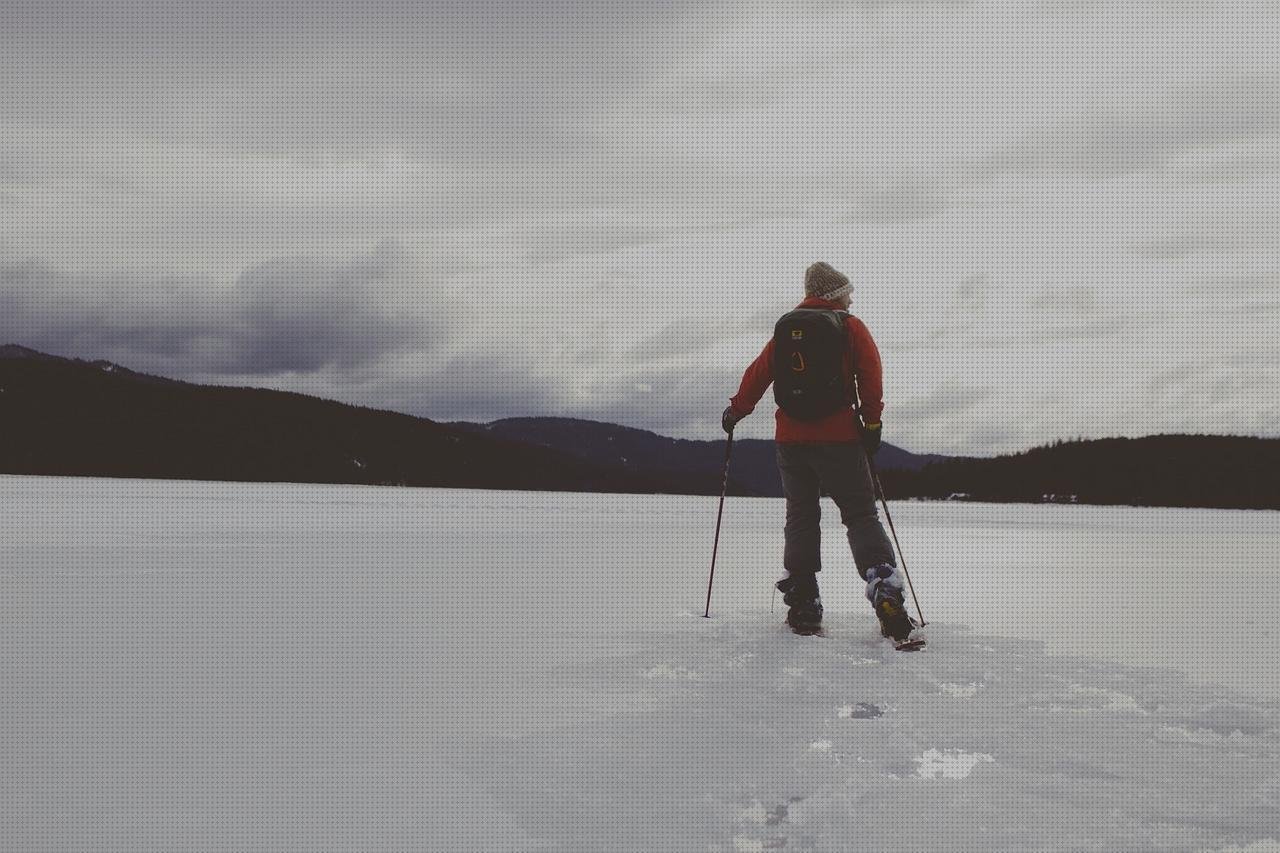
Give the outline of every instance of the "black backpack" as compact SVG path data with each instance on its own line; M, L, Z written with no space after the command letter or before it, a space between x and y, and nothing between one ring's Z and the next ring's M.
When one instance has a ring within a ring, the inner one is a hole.
M776 322L774 337L774 395L778 406L788 415L802 421L816 420L830 415L853 402L845 387L844 358L847 349L846 312L827 309L801 308L787 313Z

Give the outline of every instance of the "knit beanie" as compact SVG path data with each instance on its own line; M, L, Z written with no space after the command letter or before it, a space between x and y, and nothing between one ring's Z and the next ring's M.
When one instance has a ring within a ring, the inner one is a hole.
M817 262L808 267L805 276L805 293L807 297L817 297L833 301L837 300L851 291L851 285L847 277L842 274L825 262Z

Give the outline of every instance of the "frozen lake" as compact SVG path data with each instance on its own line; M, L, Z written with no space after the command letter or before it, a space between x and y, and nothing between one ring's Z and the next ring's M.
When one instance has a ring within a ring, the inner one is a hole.
M780 574L782 501L734 498L727 501L711 620L701 619L717 498L0 477L0 685L1 844L10 849L176 849L725 850L804 849L1273 850L1280 835L1280 513L904 502L891 505L932 640L919 655L896 654L876 635L833 505L825 504L823 591L830 637L794 638L781 629L781 602L771 615L771 581Z

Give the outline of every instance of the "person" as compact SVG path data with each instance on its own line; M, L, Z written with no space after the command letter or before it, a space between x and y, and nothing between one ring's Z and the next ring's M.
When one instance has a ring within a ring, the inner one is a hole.
M771 383L779 406L775 414L776 457L786 502L783 563L785 575L776 585L789 609L785 621L803 634L820 629L823 611L817 577L822 568L820 552L820 496L824 490L838 507L857 569L885 636L905 641L915 625L905 611L903 584L889 540L879 518L868 457L879 449L882 432L882 361L866 324L848 312L851 302L850 279L822 261L805 270L803 302L777 322L774 336L748 368L722 416L722 429L731 434L736 423L751 413ZM825 357L817 339L825 334L834 341Z

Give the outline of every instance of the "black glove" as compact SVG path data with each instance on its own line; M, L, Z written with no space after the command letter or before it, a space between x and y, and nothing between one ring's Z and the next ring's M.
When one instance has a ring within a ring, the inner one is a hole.
M881 446L882 434L882 423L878 422L871 424L867 424L861 427L861 439L864 447L867 453L874 456Z
M722 417L722 427L726 433L732 433L735 425L739 421L744 417L736 414L731 405L724 410Z

